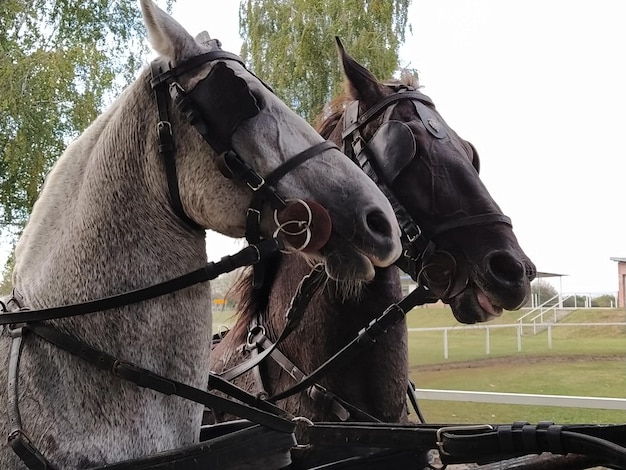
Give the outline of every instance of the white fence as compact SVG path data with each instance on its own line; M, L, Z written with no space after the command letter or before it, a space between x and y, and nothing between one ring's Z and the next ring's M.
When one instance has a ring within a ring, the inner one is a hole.
M512 393L485 392L450 390L420 389L416 389L417 399L426 400L457 401L466 402L472 402L496 404L507 404L562 407L582 408L615 410L626 411L626 399L618 398L592 397L547 395Z
M460 331L481 329L485 331L485 352L488 356L491 352L490 337L491 329L506 328L514 328L516 331L517 351L521 353L522 349L523 324L520 323L516 324L490 325L478 325L445 327L413 328L408 329L409 332L441 331L443 336L443 355L445 359L449 358L448 331ZM552 329L560 327L593 327L616 326L626 326L626 322L597 322L595 323L537 323L535 327L545 327L547 330L547 347L551 350L553 345L552 334Z

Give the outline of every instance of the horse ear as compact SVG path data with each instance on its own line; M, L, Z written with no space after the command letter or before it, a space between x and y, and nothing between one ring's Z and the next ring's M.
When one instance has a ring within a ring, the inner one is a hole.
M347 91L353 99L362 101L372 104L378 101L384 94L384 87L371 72L354 60L345 50L339 38L335 37L340 60L343 69Z
M191 35L175 20L169 15L158 7L152 0L140 0L140 4L150 43L156 52L170 61L173 66L187 58L198 54L202 52L200 47Z
M207 45L210 42L211 38L209 34L205 29L204 31L202 31L196 35L195 39L198 43Z

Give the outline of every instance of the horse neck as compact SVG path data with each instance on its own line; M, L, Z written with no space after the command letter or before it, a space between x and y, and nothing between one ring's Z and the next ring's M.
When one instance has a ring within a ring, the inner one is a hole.
M310 373L356 337L361 329L383 313L388 306L401 298L401 287L399 273L395 267L377 270L374 280L363 286L358 296L345 295L342 286L332 281L313 297L297 330L292 333L279 348L305 373ZM357 360L349 366L330 373L320 381L330 391L367 412L387 422L406 421L405 402L408 372L407 337L406 323L402 321L388 330L372 348L362 352ZM284 257L277 269L267 297L267 307L262 309L268 329L275 339L285 325L285 315L300 280L311 269L303 258L295 256ZM344 104L351 101L344 97L336 100L330 108L334 111L318 129L321 135L342 147L341 134ZM290 412L317 420L336 420L326 407L297 396L289 398L284 405ZM293 384L291 379L276 367L268 366L266 371L269 376L267 387L271 393L284 389Z
M313 297L297 330L288 337L280 347L281 351L305 373L310 373L356 337L359 331L401 297L399 274L396 268L378 269L373 281L363 286L359 298L345 298L341 291L341 287L332 281ZM330 373L319 382L335 394L383 420L392 422L402 420L407 382L406 324L402 322L388 331L374 347L362 352L356 361L348 367ZM270 296L265 320L269 331L275 337L283 330L285 313L300 280L310 269L305 260L295 256L289 256L284 258L276 274ZM310 404L296 397L287 406L298 408L289 411L318 419L336 419L322 406ZM272 392L285 388L293 383L284 373L268 368L269 380L268 386Z
M16 250L14 284L31 308L54 306L94 299L154 284L198 268L207 261L203 233L192 232L173 215L169 205L167 186L158 151L155 130L158 117L155 104L150 96L149 75L146 71L64 152L49 175ZM132 320L120 311L105 312L102 324L140 322L139 317ZM166 304L161 309L168 311L167 303L172 303L171 325L185 321L185 315L175 315L173 296L158 300ZM97 322L87 323L80 318L67 322L78 331L84 330L86 336L91 336L87 330ZM142 312L148 326L149 306L140 304L130 310ZM94 328L92 335L97 337L99 329L104 327ZM191 294L181 294L183 301Z

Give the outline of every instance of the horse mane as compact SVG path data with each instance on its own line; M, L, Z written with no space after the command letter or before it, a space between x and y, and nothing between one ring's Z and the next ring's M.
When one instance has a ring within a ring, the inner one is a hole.
M232 331L236 338L243 338L247 333L247 326L256 314L266 312L269 304L269 298L274 280L282 259L282 255L277 255L269 260L265 268L263 285L258 289L252 289L253 273L252 269L245 269L232 286L230 290L234 298L238 300L238 306L236 314L237 319ZM346 107L355 100L348 91L330 100L315 120L315 128L323 138L328 139L343 117ZM399 86L404 86L416 89L420 87L417 76L406 69L401 69L400 78L387 80L384 84L392 88Z
M252 288L254 274L253 269L249 268L243 270L234 283L229 292L237 301L238 305L236 315L237 319L233 327L232 332L235 338L239 339L245 337L248 325L257 313L266 311L268 307L269 299L270 294L274 280L282 259L282 255L278 254L267 260L264 269L264 279L262 285L257 289Z

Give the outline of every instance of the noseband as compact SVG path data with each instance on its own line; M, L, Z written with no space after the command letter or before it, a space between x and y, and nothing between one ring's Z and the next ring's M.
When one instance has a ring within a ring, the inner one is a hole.
M182 75L206 63L227 60L234 61L245 67L240 56L221 50L219 41L211 40L212 51L196 56L172 68L162 59L157 59L151 63L152 78L150 83L155 94L159 116L157 127L159 150L164 159L170 198L173 210L181 220L194 229L204 229L186 214L181 201L176 168L174 140L168 110L169 98L174 102L190 124L195 128L219 157L218 166L224 175L247 185L255 194L247 213L246 226L246 237L251 244L261 241L260 224L262 206L267 201L275 211L287 208L287 200L274 188L281 178L313 157L327 150L337 148L334 143L325 140L288 159L264 178L231 147L230 139L238 124L257 115L260 111L255 98L250 92L245 81L239 77L221 61L217 63L206 78L202 80L190 91L186 91L177 80ZM207 101L215 107L236 108L237 113L234 119L205 115L196 103L201 100ZM234 93L234 97L219 96L219 92L211 94L200 88L203 83L207 89L217 85L228 85ZM273 90L259 79L268 90Z
M445 232L464 227L496 223L501 223L512 226L510 218L500 213L489 213L467 216L443 223L428 230L423 230L390 189L388 185L408 164L415 157L419 158L413 134L406 124L400 121L391 119L391 113L398 102L408 100L412 102L420 119L427 130L433 137L440 139L446 136L445 127L437 120L431 108L435 106L430 98L410 87L393 85L395 92L387 96L363 114L359 116L359 101L352 102L345 110L342 136L343 152L359 165L366 174L375 182L391 203L402 232L403 253L396 264L420 284L422 280L420 275L437 248L433 239ZM365 141L361 133L365 125L385 111L383 124L369 141ZM392 155L381 155L379 150L383 143L393 145L388 152Z

